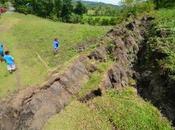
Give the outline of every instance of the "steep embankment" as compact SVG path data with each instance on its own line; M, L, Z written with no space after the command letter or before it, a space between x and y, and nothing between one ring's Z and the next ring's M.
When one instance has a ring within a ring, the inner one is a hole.
M85 121L83 117L81 121L80 120L81 126L77 120L73 120L73 124L68 124L64 125L60 128L50 128L46 125L46 129L70 129L69 125L76 126L72 129L123 129L127 130L132 129L140 130L155 129L171 129L170 123L165 119L161 115L155 108L148 103L146 103L140 98L136 94L133 89L126 87L135 85L132 78L134 73L133 66L137 58L137 54L141 45L145 43L145 35L152 19L149 17L145 17L141 20L136 20L128 24L124 24L109 31L107 35L100 41L96 49L89 54L90 55L81 56L61 74L55 74L50 77L50 80L45 83L39 88L30 88L22 90L15 94L7 100L1 103L0 110L0 128L4 130L40 130L48 120L50 118L60 112L72 101L71 105L65 110L69 112L69 107L78 108L76 109L71 109L75 112L70 119L66 118L64 122L68 122L68 120L77 119L79 113L77 109L84 114L91 113L94 118L90 118ZM63 112L61 118L66 116ZM101 78L98 74L104 74ZM95 98L100 95L102 97ZM130 116L131 112L134 116ZM94 81L94 84L90 83ZM121 119L125 117L125 120ZM101 128L100 124L103 124Z
M136 71L138 72L137 79L138 83L137 85L138 91L142 97L150 101L161 110L161 112L171 120L174 125L175 125L175 97L174 99L175 91L175 76L174 78L175 70L175 46L175 42L174 23L175 17L174 12L175 10L163 10L158 12L154 23L153 22L150 26L149 32L145 35L147 36L145 42L142 46L138 54L138 59L139 57L138 63L136 66Z

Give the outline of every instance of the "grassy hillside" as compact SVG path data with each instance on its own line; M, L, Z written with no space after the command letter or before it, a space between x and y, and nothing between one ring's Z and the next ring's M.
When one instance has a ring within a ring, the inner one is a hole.
M152 48L157 49L159 49L163 53L167 55L168 56L160 61L159 60L159 65L163 67L165 71L169 71L172 76L174 77L175 69L175 61L174 63L175 55L175 13L175 9L163 9L159 11L158 10L156 17L157 30L162 34L165 33L165 35L163 35L160 37L155 37L154 40L156 39L156 42L153 42L152 47Z
M30 15L25 16L25 15L15 13L10 15L10 13L2 16L0 20L0 31L1 29L0 41L4 43L6 50L10 50L15 59L18 69L19 70L12 75L8 74L5 63L0 63L0 97L6 95L7 93L23 87L34 85L43 81L47 76L49 71L53 70L55 67L59 67L61 70L73 58L78 55L75 48L78 44L88 39L92 39L96 38L105 34L108 28L104 27L100 27L85 25L66 24L64 23L54 22L40 18ZM57 36L61 43L61 48L58 55L54 56L52 49L52 40Z
M51 118L47 123L44 128L44 130L71 130L81 130L85 129L90 130L109 130L113 129L126 130L172 130L171 124L160 114L159 110L154 107L151 103L145 101L138 96L136 90L132 88L125 88L122 90L114 90L112 89L100 97L97 97L87 103L80 102L75 99L67 106L65 110ZM174 37L175 25L175 18L174 9L169 10L165 9L156 12L155 18L155 28L153 28L149 31L154 31L150 34L156 34L151 36L149 40L150 47L148 51L149 55L145 55L146 62L149 57L153 55L153 52L159 51L158 56L161 56L161 53L167 55L161 59L153 59L159 67L159 69L170 77L171 81L174 81L175 65L174 59L175 57L174 45L175 41ZM96 89L102 77L99 78L98 74L95 73L79 93L80 96L84 95L90 91ZM151 66L153 63L152 59L150 63L147 64ZM156 89L157 94L158 90Z
M161 116L160 112L154 107L151 104L144 101L139 97L137 95L136 91L132 88L127 88L118 91L114 90L109 90L104 96L100 97L97 98L89 102L88 105L86 104L81 103L77 101L73 101L66 109L59 114L50 119L48 123L46 125L44 129L45 130L109 130L113 129L128 130L170 130L172 129L168 121L162 117Z

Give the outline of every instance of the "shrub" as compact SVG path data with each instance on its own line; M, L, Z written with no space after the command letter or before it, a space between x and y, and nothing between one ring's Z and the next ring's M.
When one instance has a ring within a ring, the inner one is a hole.
M117 24L117 20L119 19L115 18L111 18L109 22L110 25L116 25Z
M80 23L82 20L81 21L82 17L81 16L76 14L72 14L70 18L70 22L73 23Z
M22 6L18 6L18 8L16 8L17 11L21 13L28 14L31 12L30 8L29 8L24 5L20 5Z
M102 18L101 21L101 23L99 24L104 25L109 25L109 19L106 18Z

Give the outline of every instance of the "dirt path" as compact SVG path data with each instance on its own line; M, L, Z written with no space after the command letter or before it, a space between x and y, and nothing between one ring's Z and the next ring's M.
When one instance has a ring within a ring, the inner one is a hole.
M14 18L12 22L11 20L7 22L3 22L0 26L0 33L3 34L4 33L5 34L6 33L11 29L17 24L21 21L17 18ZM17 71L13 74L15 74L16 81L16 85L18 86L19 89L21 86L21 81L20 72L18 71L20 71L18 68ZM5 45L5 50L10 50L10 48L7 48L9 47ZM10 13L13 13L11 9ZM8 11L7 13L9 13Z
M14 26L18 23L20 22L20 20L16 18L15 17L13 21L9 20L9 21L4 23L4 21L1 25L0 23L0 33L4 33L7 32Z

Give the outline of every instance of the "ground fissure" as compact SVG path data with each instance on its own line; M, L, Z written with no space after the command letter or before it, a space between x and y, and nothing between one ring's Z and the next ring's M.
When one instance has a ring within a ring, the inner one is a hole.
M85 103L94 98L98 96L102 96L105 91L111 88L118 89L129 86L133 86L131 82L135 76L138 81L137 76L140 73L135 73L134 66L137 60L140 60L137 54L139 54L139 49L144 52L142 49L147 40L147 32L150 27L150 22L152 19L152 17L145 17L141 20L135 20L132 22L116 27L109 31L102 41L98 47L87 56L82 56L77 59L63 74L55 74L44 84L40 88L34 87L29 88L22 90L15 94L7 100L1 103L0 110L0 128L3 130L40 130L50 117L60 112L66 106L70 103L72 96L76 95L94 72L98 71L97 66L91 63L95 60L97 64L104 62L110 59L109 58L113 60L113 65L108 69L104 77L101 81L102 83L95 89L94 89L79 100ZM113 125L114 129L118 127Z

